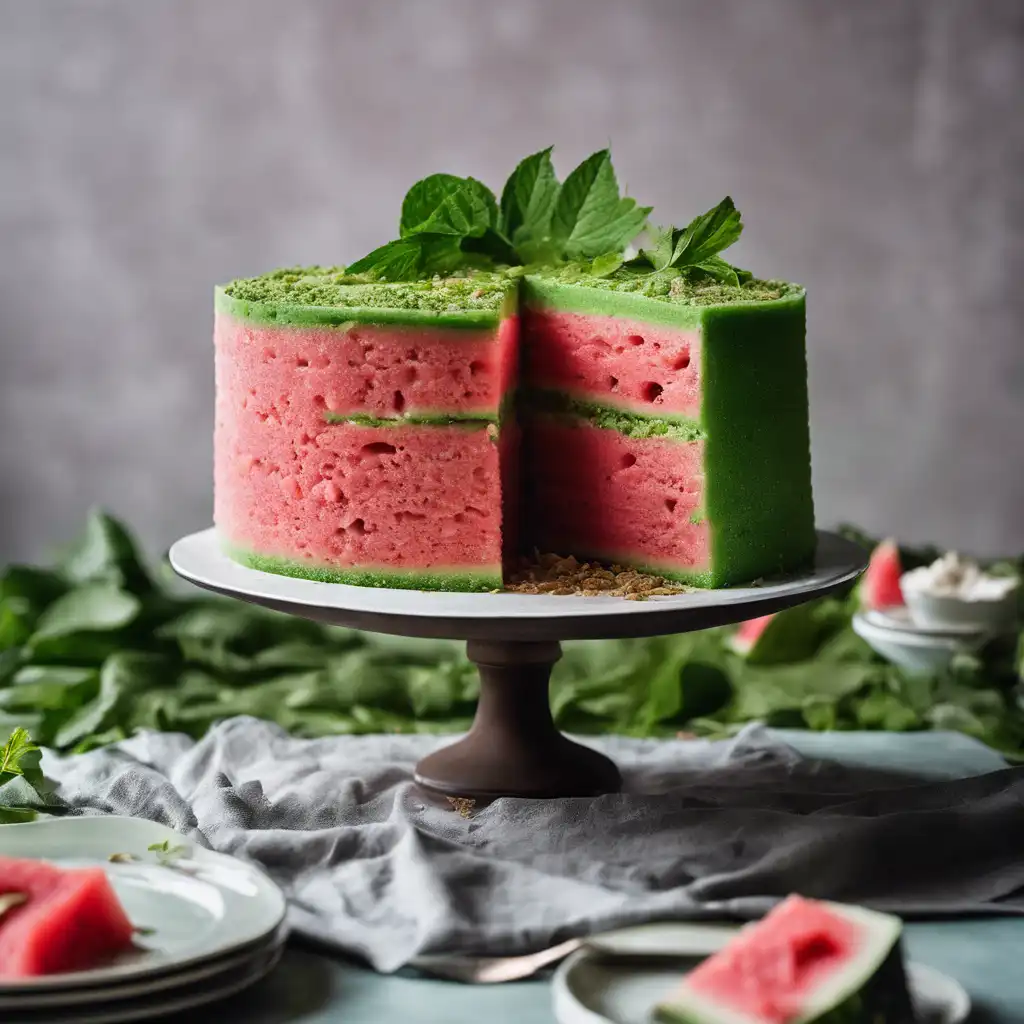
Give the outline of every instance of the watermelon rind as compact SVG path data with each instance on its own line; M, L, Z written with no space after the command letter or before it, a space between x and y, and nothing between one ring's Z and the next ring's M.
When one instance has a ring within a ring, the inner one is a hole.
M865 937L862 947L808 995L804 1010L785 1024L916 1024L908 990L901 941L902 923L898 918L859 907L820 901L834 913L854 923ZM716 1001L706 994L689 989L684 978L682 985L654 1009L654 1019L662 1024L779 1024L776 1020L754 1015Z

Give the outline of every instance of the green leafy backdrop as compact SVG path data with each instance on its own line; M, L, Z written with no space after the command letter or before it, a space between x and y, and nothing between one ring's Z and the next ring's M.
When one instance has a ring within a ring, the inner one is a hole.
M327 627L219 598L181 594L169 574L149 574L125 526L99 511L91 516L78 543L52 568L12 565L0 575L0 738L21 725L43 746L82 751L126 737L139 728L182 731L198 737L218 720L243 713L269 719L302 736L374 732L444 732L464 730L473 713L477 679L460 642L412 640ZM636 736L723 735L756 718L778 726L818 729L960 729L1014 756L1024 750L1024 716L1018 703L1021 656L1009 640L956 663L949 675L932 679L909 678L877 658L849 628L856 593L782 612L749 660L732 651L730 628L648 639L567 643L552 680L552 710L560 727L575 732L617 732ZM904 552L911 565L935 552Z

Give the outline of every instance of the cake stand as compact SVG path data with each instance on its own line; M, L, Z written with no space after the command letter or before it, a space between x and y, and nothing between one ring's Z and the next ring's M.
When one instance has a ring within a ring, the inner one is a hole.
M700 591L636 601L613 597L582 597L504 593L447 593L359 587L278 576L241 566L222 553L213 528L178 540L169 553L175 572L203 588L290 614L357 629L415 637L464 640L482 681L474 724L465 737L419 761L415 781L431 794L487 801L503 796L542 798L594 795L619 789L620 772L610 759L565 737L553 724L548 701L548 679L563 640L641 637L685 632L724 625L775 612L848 587L866 567L863 549L837 535L819 531L816 564L806 572L760 586Z

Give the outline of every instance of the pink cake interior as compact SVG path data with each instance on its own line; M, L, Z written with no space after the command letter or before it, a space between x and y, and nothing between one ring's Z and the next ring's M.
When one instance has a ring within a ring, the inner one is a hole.
M495 415L504 394L515 383L518 317L506 318L498 330L434 329L356 324L348 328L278 326L242 321L219 313L215 327L215 342L223 364L221 373L228 385L249 390L247 405L262 414L287 422L290 409L318 408L320 421L328 413L392 417L400 415L441 413Z
M700 331L633 322L616 317L529 309L523 316L524 331L529 340L526 348L527 378L534 387L566 391L576 396L647 414L675 413L696 418L699 412L700 396L699 369Z
M626 560L683 571L704 572L709 564L709 534L706 522L692 523L690 517L701 508L703 487L703 443L662 438L638 439L583 423L573 424L542 417L529 426L527 453L531 478L530 518L532 534L541 550Z
M230 324L216 330L217 402L215 444L215 521L230 544L262 554L328 566L386 567L403 570L461 567L499 571L502 545L502 508L501 449L494 424L442 426L401 425L376 427L323 422L324 400L310 390L305 374L292 365L286 374L276 367L255 376L243 340L253 328ZM513 432L504 445L515 442Z

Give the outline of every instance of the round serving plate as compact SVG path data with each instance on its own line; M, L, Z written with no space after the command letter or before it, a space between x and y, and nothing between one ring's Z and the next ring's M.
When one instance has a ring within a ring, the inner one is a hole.
M454 593L351 586L286 577L249 568L232 561L222 550L214 528L180 539L170 550L170 561L177 574L204 588L297 615L357 629L419 637L498 641L551 641L663 635L713 627L771 613L837 591L852 583L865 567L865 552L857 545L833 533L819 532L815 564L805 571L759 585L715 590L697 590L635 602L620 597L585 597L503 593Z
M672 962L646 963L635 958L610 956L605 952L585 948L568 959L559 967L553 979L552 992L554 1013L559 1024L650 1024L655 1006L665 999L686 973L700 962L701 956L681 958ZM955 980L928 966L912 963L907 966L908 984L918 1024L962 1024L970 1014L970 1000L964 989Z
M617 767L603 754L566 738L553 726L548 699L548 679L563 640L643 637L705 629L776 612L850 587L866 566L864 549L834 533L820 532L814 565L802 572L756 585L652 597L640 602L612 596L584 597L510 593L452 593L349 586L287 577L248 568L231 560L222 550L215 528L180 539L170 550L171 565L179 575L203 588L290 614L357 629L416 637L468 640L467 654L481 672L480 697L473 726L465 738L422 759L416 767L415 780L426 793L440 799L463 797L484 803L500 797L550 798L594 795L619 790L622 781Z

